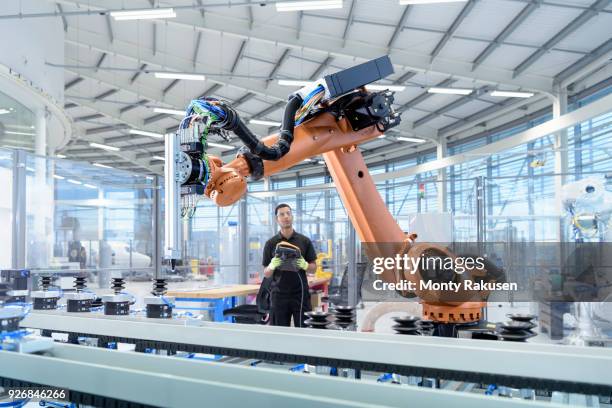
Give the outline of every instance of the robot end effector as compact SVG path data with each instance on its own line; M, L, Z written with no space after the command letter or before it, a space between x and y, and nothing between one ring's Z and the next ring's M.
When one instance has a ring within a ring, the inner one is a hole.
M220 207L234 204L246 191L246 176L254 180L279 172L314 156L349 145L356 145L379 135L400 123L400 115L392 110L393 93L389 91L373 93L367 92L363 86L390 75L393 71L389 57L382 57L328 76L290 95L284 113L279 134L259 139L251 132L234 109L224 101L208 98L192 101L187 110L187 114L178 132L186 133L188 138L181 136L181 150L179 168L182 195L197 193L209 197ZM234 160L224 165L220 158L205 153L208 134L217 134L227 137L227 132L233 132L244 144Z

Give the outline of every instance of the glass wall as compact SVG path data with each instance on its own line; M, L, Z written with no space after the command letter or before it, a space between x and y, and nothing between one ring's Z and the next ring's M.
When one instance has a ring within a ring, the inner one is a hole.
M13 245L12 240L13 206L13 198L12 194L13 186L13 169L14 165L13 152L0 149L0 186L3 186L3 192L0 196L0 225L4 226L0 231L0 241L3 245L0 245L0 268L10 268L12 264L12 257Z
M31 270L34 275L51 272L63 276L62 285L69 288L74 274L85 272L88 276L88 287L109 288L110 277L122 277L128 280L149 280L155 275L154 254L153 207L155 189L154 178L117 170L97 167L88 164L36 156L22 152L17 156L21 162L17 172L25 172L24 185L19 187L21 196L25 197L25 257L17 265Z
M33 150L34 146L35 132L35 118L34 113L17 101L4 93L0 92L0 147L7 148L16 148L26 150Z

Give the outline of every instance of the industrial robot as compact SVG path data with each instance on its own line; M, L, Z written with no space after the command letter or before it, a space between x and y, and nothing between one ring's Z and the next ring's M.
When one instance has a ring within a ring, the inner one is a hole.
M562 202L568 221L568 234L571 242L576 242L574 248L566 262L567 266L563 271L563 292L576 300L574 314L576 321L576 328L565 341L571 344L584 345L590 340L602 337L602 333L595 323L595 316L605 319L608 323L612 321L609 302L612 298L611 288L612 283L608 265L612 264L612 257L607 247L612 239L612 230L610 226L612 219L612 194L605 189L605 180L597 177L590 177L579 181L565 184L562 190ZM607 301L595 302L591 299L607 299ZM572 261L577 262L574 267Z
M393 109L394 93L388 90L373 92L368 90L367 85L393 74L393 67L387 55L327 76L289 95L279 133L259 139L250 131L229 103L215 98L203 97L191 102L176 134L166 138L165 197L166 213L165 254L172 264L181 257L182 228L180 218L192 215L199 197L206 196L219 206L228 206L238 201L247 192L247 179L256 180L273 175L315 156L322 155L342 201L361 242L366 244L368 257L393 257L406 254L410 257L429 256L456 257L447 248L433 244L417 243L407 237L387 208L374 183L358 145L376 138L400 124L400 114ZM445 293L430 290L414 292L420 297L423 307L423 318L444 324L462 324L478 322L482 318L483 292L467 292L449 299ZM229 141L229 132L234 133L244 145L229 164L206 152L208 139L213 133ZM386 269L381 276L385 282L413 281L416 285L421 278L421 270L411 274L404 270ZM487 274L481 270L473 273Z

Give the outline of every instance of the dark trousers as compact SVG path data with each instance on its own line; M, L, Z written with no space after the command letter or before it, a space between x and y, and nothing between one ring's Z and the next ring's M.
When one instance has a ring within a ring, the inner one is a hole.
M309 294L305 294L302 300L301 294L288 296L286 295L279 295L273 296L272 300L270 316L272 326L291 326L291 319L293 316L294 327L307 327L304 323L306 319L304 313L311 310Z

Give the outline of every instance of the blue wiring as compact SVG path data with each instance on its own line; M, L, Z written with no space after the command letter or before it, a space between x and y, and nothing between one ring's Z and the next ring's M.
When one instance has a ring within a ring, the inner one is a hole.
M5 403L0 403L0 407L22 407L29 402L29 399L21 399L23 400L18 400Z
M160 296L162 300L168 307L173 308L174 308L175 305L169 302L164 296Z

